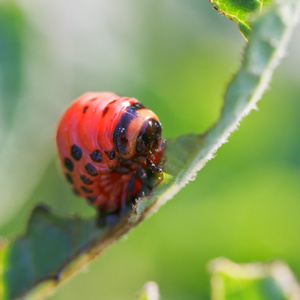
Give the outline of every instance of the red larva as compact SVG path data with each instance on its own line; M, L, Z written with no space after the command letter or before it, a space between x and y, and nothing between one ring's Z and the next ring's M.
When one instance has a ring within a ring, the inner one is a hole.
M107 92L90 93L83 95L72 103L63 114L59 122L56 135L57 147L61 166L66 178L78 195L84 197L103 214L118 213L128 206L145 188L149 188L149 177L152 173L163 172L157 165L161 159L163 152L163 145L161 135L161 125L157 116L134 98L121 97L113 93Z

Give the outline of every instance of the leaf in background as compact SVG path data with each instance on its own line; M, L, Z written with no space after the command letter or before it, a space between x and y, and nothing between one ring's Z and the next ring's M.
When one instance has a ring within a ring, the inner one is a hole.
M237 299L242 300L251 300L255 299L260 300L287 300L300 299L300 287L297 280L291 270L284 263L277 261L269 263L260 263L238 264L224 258L218 258L210 263L209 269L212 275L211 278L211 300L233 300Z
M273 2L273 0L249 0L245 1L235 0L208 0L214 5L215 9L219 11L227 17L237 23L241 32L244 36L247 39L251 31L251 28L249 18L252 12L256 11L258 9L262 9L265 4Z
M21 56L22 46L22 29L24 25L24 20L20 10L12 1L5 1L0 4L0 80L0 142L2 142L5 134L8 130L10 126L9 122L10 122L19 96L21 85L21 70L22 60Z
M141 292L140 292L138 296L138 300L159 300L159 298L160 298L158 285L154 282L149 282L145 284Z
M4 1L0 8L4 7L0 14L7 23L1 25L9 24L4 28L0 28L6 35L6 39L0 47L3 51L3 60L6 65L4 80L0 84L5 85L5 96L0 103L0 122L6 119L1 117L2 112L9 119L8 124L0 124L0 164L1 168L0 177L1 202L0 219L1 225L20 209L33 190L40 181L42 176L53 157L54 150L52 137L53 133L53 126L58 117L60 109L57 108L58 104L52 99L71 99L69 80L70 72L66 61L58 62L53 51L43 51L48 45L46 39L41 42L33 37L38 36L29 19L24 9L19 3L13 4L9 1ZM14 52L20 51L13 48L18 46L22 41L22 59L21 66L17 65L18 59L14 62ZM20 72L22 89L16 99ZM14 83L16 88L11 93L9 99L8 92ZM13 71L8 71L9 63L14 63ZM4 133L1 138L1 131L4 127ZM60 80L57 80L57 74L60 74ZM22 11L22 17L19 16Z
M152 193L150 197L139 199L132 212L120 218L114 226L107 226L101 229L97 228L94 219L84 219L76 218L70 219L59 217L43 208L36 209L32 215L25 235L13 240L5 246L0 254L2 258L0 285L4 290L7 299L28 295L35 299L40 299L79 270L107 247L140 222L168 200L186 184L195 177L197 173L213 155L220 146L225 142L232 131L237 128L241 119L253 109L267 87L274 69L282 57L293 28L298 18L300 7L300 2L291 0L281 5L275 5L265 13L258 17L251 26L252 30L249 36L249 43L245 51L243 61L239 70L228 87L224 99L224 105L220 118L215 125L202 136L191 134L167 141L165 154L166 158L165 179Z

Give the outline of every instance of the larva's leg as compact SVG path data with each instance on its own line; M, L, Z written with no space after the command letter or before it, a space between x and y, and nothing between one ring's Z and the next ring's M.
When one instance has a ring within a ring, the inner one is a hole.
M106 224L106 216L105 212L101 209L98 209L97 212L97 226L100 227L104 227Z
M128 207L126 204L127 200L126 195L126 189L128 188L128 184L124 184L122 190L121 199L121 203L119 215L121 216L127 211Z
M139 165L137 169L137 176L143 185L144 186L151 190L152 188L152 187L149 181L148 176L145 170Z
M99 207L97 211L98 212L97 219L97 223L98 227L113 226L116 222L118 219L119 215L117 210L115 209L108 211L102 206L103 207Z
M128 196L126 200L127 200L127 206L129 206L130 208L131 204L136 200L134 198L133 200L132 191L133 191L136 178L136 177L134 174L130 179L127 186L128 194Z
M147 165L148 165L152 172L157 173L162 173L163 171L162 169L158 167L148 158L146 160Z
M117 221L119 218L119 214L116 212L112 213L108 213L104 211L99 209L98 211L97 222L97 226L100 227L111 226L115 225Z
M119 214L117 213L109 213L111 214L107 214L105 217L106 222L108 226L112 226L116 224L119 218Z

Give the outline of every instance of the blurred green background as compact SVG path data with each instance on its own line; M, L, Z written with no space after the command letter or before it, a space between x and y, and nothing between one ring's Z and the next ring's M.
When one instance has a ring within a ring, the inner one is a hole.
M0 230L1 236L14 236L24 231L32 208L38 203L43 202L65 215L91 216L94 212L83 200L73 196L67 183L61 177L56 164L54 141L55 124L63 109L75 98L87 91L112 91L119 94L137 98L158 114L163 125L165 138L193 132L202 133L218 118L226 85L238 67L245 42L234 23L215 11L208 1L159 0L66 1L20 1L0 1L0 189L1 193ZM280 259L288 263L300 279L300 242L298 236L300 229L300 143L299 126L300 100L299 69L300 33L299 26L291 44L288 56L276 72L269 90L258 105L260 112L252 112L242 123L240 128L217 153L215 158L199 173L198 177L149 219L144 222L90 265L87 269L60 288L50 299L133 299L137 291L149 280L159 283L162 299L209 299L209 277L206 264L213 258L223 256L238 262L266 261Z

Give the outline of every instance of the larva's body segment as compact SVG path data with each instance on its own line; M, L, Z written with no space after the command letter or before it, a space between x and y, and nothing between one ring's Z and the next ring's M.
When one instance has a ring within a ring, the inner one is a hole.
M56 137L58 153L63 172L77 194L87 199L97 208L105 212L112 212L117 211L136 196L141 190L145 182L142 177L154 171L161 172L155 165L159 163L163 152L161 140L161 127L157 116L134 98L121 97L113 93L105 92L86 93L72 103L63 114L58 125Z

